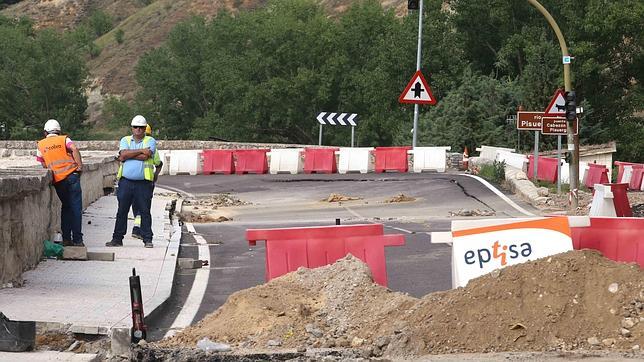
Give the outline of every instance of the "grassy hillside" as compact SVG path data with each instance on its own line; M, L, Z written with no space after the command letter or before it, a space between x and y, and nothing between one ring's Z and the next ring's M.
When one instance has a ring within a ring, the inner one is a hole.
M100 126L100 118L103 101L108 94L131 99L136 92L137 86L134 74L134 69L140 57L147 52L161 45L173 27L178 23L192 16L214 17L221 10L235 13L241 10L251 10L265 5L267 0L38 0L24 0L1 11L3 15L13 17L26 16L34 20L37 28L51 28L63 31L72 29L82 23L95 11L99 10L110 15L114 21L114 29L95 40L101 51L99 55L88 61L88 67L92 78L89 93L89 122ZM318 0L332 15L344 12L353 0ZM385 8L394 8L397 14L402 15L407 13L405 0L380 0ZM121 33L122 41L117 43L117 33Z

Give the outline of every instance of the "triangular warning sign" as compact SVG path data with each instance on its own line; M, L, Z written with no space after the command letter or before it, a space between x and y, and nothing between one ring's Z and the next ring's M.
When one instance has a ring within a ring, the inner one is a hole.
M565 99L563 90L558 89L555 93L547 108L546 108L544 112L544 116L552 117L557 116L565 116Z
M420 70L418 70L413 76L403 92L402 93L399 98L400 103L429 104L433 105L436 104L436 100L434 97L428 84Z

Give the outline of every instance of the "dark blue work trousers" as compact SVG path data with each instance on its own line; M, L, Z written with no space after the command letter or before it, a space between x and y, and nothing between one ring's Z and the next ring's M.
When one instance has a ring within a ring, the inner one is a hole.
M152 242L153 234L151 228L151 217L150 210L152 194L154 185L153 182L144 180L130 180L122 177L118 183L117 197L118 201L118 209L112 241L122 243L123 238L127 231L127 220L129 211L132 206L141 214L141 225L140 234L144 242Z
M63 240L71 241L75 244L79 244L83 243L83 235L81 230L82 226L82 192L79 172L74 172L61 181L54 183L54 187L62 205L61 210L61 228Z
M155 186L155 183L152 183L152 191L150 194L150 198L148 201L148 210L151 210L151 203ZM138 215L140 215L139 210L137 209L135 204L133 202L132 207L132 212L135 218L135 220ZM134 225L132 229L132 234L136 234L141 235L140 226Z

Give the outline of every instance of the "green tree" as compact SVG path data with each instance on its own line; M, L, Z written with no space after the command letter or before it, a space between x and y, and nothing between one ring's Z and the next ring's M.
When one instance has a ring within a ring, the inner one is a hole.
M87 21L88 25L90 26L93 31L95 38L97 38L110 31L113 27L113 20L111 16L103 11L98 10L93 12L92 12Z
M419 121L419 144L429 146L451 146L453 150L461 150L466 146L471 150L482 144L511 147L516 140L513 130L515 124L507 124L506 115L512 113L516 104L521 97L519 88L513 81L498 80L491 77L478 74L470 70L466 70L461 78L460 86L453 90L430 111L423 115Z
M82 55L78 51L78 44L71 39L48 30L35 32L28 20L10 20L0 16L0 120L8 131L4 136L13 139L36 139L42 134L42 126L47 119L56 117L61 123L65 131L77 136L82 135L82 122L87 104L83 89L86 72Z

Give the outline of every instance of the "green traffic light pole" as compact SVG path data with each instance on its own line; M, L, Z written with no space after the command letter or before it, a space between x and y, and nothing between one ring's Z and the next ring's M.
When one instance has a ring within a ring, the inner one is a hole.
M570 207L573 212L577 209L578 205L579 162L579 143L578 136L574 134L573 127L573 121L567 121L567 133L568 151L572 154L569 173L570 195ZM568 49L565 40L561 31L551 14L536 0L527 0L532 5L545 17L557 36L562 53L562 59L569 57ZM564 86L566 92L572 91L572 86L570 76L570 61L563 61L564 73Z

